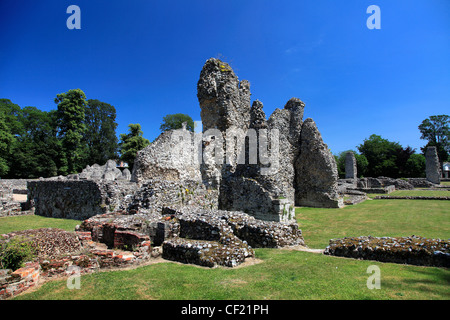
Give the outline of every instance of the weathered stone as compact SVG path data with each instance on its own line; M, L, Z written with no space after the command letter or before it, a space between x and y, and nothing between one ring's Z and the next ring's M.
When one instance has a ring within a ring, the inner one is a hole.
M104 181L82 180L67 180L63 181L53 180L45 180L41 181L28 181L28 200L34 202L35 208L35 214L50 217L76 219L82 220L95 215L117 210L126 210L132 199L131 196L138 189L136 184L124 181Z
M131 173L128 168L126 168L122 171L122 175L121 179L123 180L130 181L131 179Z
M346 153L345 164L345 179L357 179L357 164L355 156L353 153L354 152L348 152Z
M240 82L230 66L228 64L217 59L211 58L203 66L197 86L197 96L200 104L203 129L205 131L209 129L217 129L224 132L231 127L235 126L244 130L248 129L250 117L250 97L249 82L244 80Z
M325 207L343 207L343 199L339 197L337 186L338 174L335 159L327 145L323 143L322 138L313 120L309 118L304 121L301 133L300 154L296 162L296 205L302 206Z
M436 147L434 146L429 146L426 151L425 157L426 159L426 176L427 180L435 184L440 184L440 165Z
M141 182L150 179L155 179L175 181L189 179L187 180L201 181L200 166L198 157L200 144L200 137L196 141L196 135L185 129L178 129L164 132L152 143L141 151L139 151L135 160L131 181L136 182Z
M325 250L324 254L362 259L405 264L409 264L425 266L450 267L450 244L448 240L434 239L429 239L416 236L395 238L385 237L369 237L355 237L330 240L330 244Z

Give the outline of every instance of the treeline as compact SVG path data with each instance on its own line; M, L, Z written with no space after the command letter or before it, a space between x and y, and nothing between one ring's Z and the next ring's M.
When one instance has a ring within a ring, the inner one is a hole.
M378 135L374 134L357 146L357 150L350 150L342 152L335 156L338 168L339 178L345 178L345 159L347 151L352 151L356 156L358 177L374 177L385 176L395 178L414 178L425 177L425 153L428 146L436 146L441 164L445 161L450 161L449 150L450 145L449 140L449 123L450 117L446 115L439 116L432 116L422 122L419 126L419 130L422 134L421 139L428 140L427 144L421 148L421 153L416 153L415 149L408 146L404 148L397 142L392 142Z
M57 108L47 112L34 107L26 107L22 108L8 99L0 99L0 178L33 178L63 175L80 172L84 168L95 163L104 164L109 159L121 159L122 154L133 154L150 143L144 138L139 124L129 124L130 132L122 135L119 143L116 133L116 110L114 106L96 99L87 99L83 91L79 89L74 89L57 95L55 101ZM124 157L132 163L134 157Z
M341 178L345 177L345 159L347 151L352 151L356 156L358 177L374 177L385 176L395 178L406 177L425 177L425 158L423 154L415 153L415 150L408 146L404 148L397 142L392 142L385 139L378 135L373 134L361 144L357 147L357 151L353 150L345 151L336 156L338 168L338 173Z

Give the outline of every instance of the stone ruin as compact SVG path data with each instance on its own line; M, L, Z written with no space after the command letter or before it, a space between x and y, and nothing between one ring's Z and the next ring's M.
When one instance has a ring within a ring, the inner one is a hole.
M213 147L215 154L226 154L226 161L212 161L204 157L200 167L203 180L208 186L219 190L219 208L226 210L237 210L246 212L260 219L278 221L294 221L294 205L322 207L342 207L342 200L337 193L337 167L333 156L325 144L313 120L307 118L303 123L304 103L298 98L291 98L282 109L276 109L267 121L261 101L256 100L250 105L250 83L246 80L239 81L229 65L217 59L209 59L202 69L197 87L203 127L203 150Z
M426 179L432 183L436 184L440 184L440 176L441 178L440 169L440 165L436 147L435 146L432 146L428 147L425 154L426 162Z
M253 255L253 247L277 247L305 244L295 218L295 206L343 207L343 198L338 189L338 175L335 160L312 119L303 120L305 104L298 98L291 98L282 109L276 109L267 120L260 100L250 101L250 83L245 80L240 81L228 64L216 59L208 59L201 71L197 89L203 127L203 132L193 133L183 128L162 133L153 143L137 153L132 174L126 168L122 173L111 160L104 165L87 166L80 174L28 182L28 198L38 215L86 220L81 225L81 231L88 232L94 241L102 242L113 248L124 241L131 241L130 246L149 236L154 246L161 246L163 258L209 266L236 266Z

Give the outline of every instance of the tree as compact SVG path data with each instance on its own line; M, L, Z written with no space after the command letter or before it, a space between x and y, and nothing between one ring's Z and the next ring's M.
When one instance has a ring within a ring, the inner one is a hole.
M441 163L449 159L450 149L450 116L446 115L434 115L422 121L418 128L421 133L421 139L428 140L427 145L421 149L424 154L428 146L437 146L438 156Z
M345 178L345 161L347 152L351 152L350 151L354 153L357 164L357 173L358 177L362 177L366 175L367 168L368 166L368 162L365 156L360 154L359 154L353 150L349 150L339 153L336 157L336 161L338 169L338 173L341 178Z
M21 107L16 104L12 103L10 99L0 99L0 112L3 112L4 116L4 120L7 124L9 128L10 133L14 136L20 135L23 133L22 112Z
M15 139L6 123L6 117L4 113L0 109L0 176L3 176L7 174L9 170L8 157L11 151L11 147L13 144Z
M421 139L427 140L435 144L442 144L449 153L450 143L450 116L446 115L437 115L435 116L431 116L423 121L418 127L421 133Z
M45 112L40 110L35 107L26 107L22 109L21 123L24 129L22 134L16 138L17 142L14 147L11 158L11 171L9 176L16 178L33 178L55 176L58 172L58 168L62 163L61 159L62 149L61 144L56 135L56 111Z
M402 154L410 153L410 147L403 149L399 143L395 142L391 142L386 139L383 139L380 135L373 134L360 145L357 147L360 153L365 156L368 162L367 175L372 177L385 176L396 178L400 177L402 175L401 168L403 161L406 162L405 157L401 158Z
M129 124L129 134L121 134L120 137L119 150L121 154L121 160L128 163L129 167L132 168L138 151L143 149L150 144L149 140L145 139L142 132L140 124Z
M403 176L407 177L416 178L425 177L425 166L426 160L424 155L422 154L412 154L406 162L405 175Z
M86 158L87 158L87 147L82 143L86 130L85 119L86 97L83 91L79 89L72 89L65 93L58 94L54 102L58 104L57 113L58 136L61 140L65 161L65 165L59 170L61 174L67 174L76 173L82 169Z
M116 122L116 111L115 107L107 103L94 99L89 99L87 103L85 111L85 120L86 130L84 139L88 149L88 157L85 164L87 165L91 165L95 163L102 164L106 163L107 160L117 158L118 140L116 134L116 129L118 125Z
M182 128L182 125L185 121L187 124L186 129L192 132L194 132L194 123L192 119L189 115L185 114L178 113L176 114L170 114L163 117L163 122L160 127L161 132L164 132L168 130L173 130Z

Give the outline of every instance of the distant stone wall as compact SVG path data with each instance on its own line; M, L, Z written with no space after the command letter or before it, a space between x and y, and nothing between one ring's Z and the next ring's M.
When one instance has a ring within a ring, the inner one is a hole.
M12 216L28 214L32 212L24 211L29 209L24 202L16 201L14 198L14 194L27 194L27 180L23 179L0 179L0 217L8 216Z
M95 215L109 212L127 209L129 202L137 188L136 184L124 181L110 181L72 180L44 180L40 181L32 181L28 182L28 200L34 204L36 215L59 218L65 218L83 220Z

